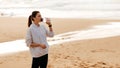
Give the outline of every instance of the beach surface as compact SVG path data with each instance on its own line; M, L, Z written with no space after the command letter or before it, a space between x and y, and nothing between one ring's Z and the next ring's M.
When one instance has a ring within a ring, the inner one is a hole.
M91 39L86 39L74 41L57 44L50 46L49 53L49 57L48 68L120 68L120 45L119 47L120 43L119 41L120 37L118 34L117 36L101 38ZM97 19L86 19L62 18L53 18L51 19L53 26L53 27L55 34L56 35L73 31L78 31L87 30L96 25L103 25L110 22L120 22L120 20L115 20ZM26 32L27 28L27 18L19 17L0 17L0 32L1 30L0 37L0 43L5 42L22 39L26 38L25 37ZM31 55L29 51L22 51L24 52L12 53L13 54L0 55L0 68L30 68L32 60Z

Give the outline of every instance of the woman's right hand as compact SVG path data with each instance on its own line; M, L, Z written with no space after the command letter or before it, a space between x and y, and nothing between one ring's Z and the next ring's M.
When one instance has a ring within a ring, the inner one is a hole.
M44 49L46 48L46 45L44 44L40 44L40 47Z

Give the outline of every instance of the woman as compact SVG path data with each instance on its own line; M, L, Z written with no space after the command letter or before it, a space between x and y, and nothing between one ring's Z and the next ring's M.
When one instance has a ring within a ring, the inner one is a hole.
M42 68L46 68L47 67L48 57L48 50L49 46L47 42L46 36L51 37L55 36L54 35L51 22L50 23L50 19L46 19L46 24L48 25L49 29L49 30L46 29L44 25L40 24L42 23L42 20L41 15L39 11L33 11L31 15L29 16L28 23L28 30L26 36L26 43L30 50L32 57L33 57L32 62L32 68L40 68L38 67Z

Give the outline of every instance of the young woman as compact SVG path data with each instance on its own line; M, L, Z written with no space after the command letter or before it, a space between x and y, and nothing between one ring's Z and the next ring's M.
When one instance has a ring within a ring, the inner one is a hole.
M28 30L26 36L26 43L30 50L31 54L33 58L32 59L32 67L30 68L40 68L38 67L42 68L46 68L47 67L48 57L48 51L49 45L48 45L46 37L48 36L49 37L53 37L54 35L51 22L50 23L50 19L47 18L46 21L47 26L48 24L49 30L47 30L45 26L40 23L42 23L42 19L41 15L39 11L33 11L31 15L29 16L28 23Z

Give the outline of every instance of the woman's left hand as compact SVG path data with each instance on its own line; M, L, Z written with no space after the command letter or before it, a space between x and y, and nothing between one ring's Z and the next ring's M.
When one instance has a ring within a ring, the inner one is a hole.
M51 25L51 22L49 18L46 18L46 24Z

